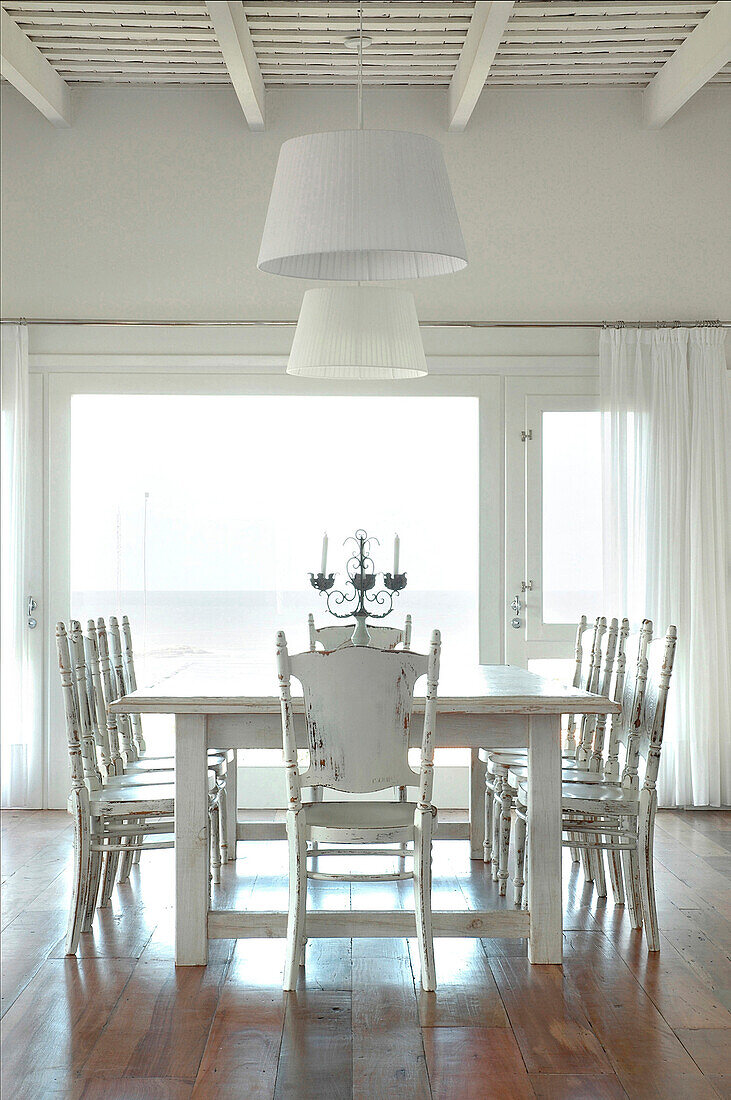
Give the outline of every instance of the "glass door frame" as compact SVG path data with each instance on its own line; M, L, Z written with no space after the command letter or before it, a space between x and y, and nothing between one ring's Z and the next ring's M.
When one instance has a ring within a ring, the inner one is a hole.
M154 372L143 366L118 372L103 369L79 372L53 371L47 375L45 497L46 627L45 694L47 761L47 806L65 807L68 787L68 773L63 710L56 674L54 622L68 619L70 602L70 515L71 399L75 394L257 395L437 397L466 396L478 399L479 435L479 661L498 664L503 660L502 641L497 625L502 602L503 488L503 378L496 374L440 374L405 383L347 383L321 382L292 378L282 373L214 373L174 369L175 356L170 356L170 369ZM123 463L121 442L115 452L114 441L107 438L101 424L95 438L89 440L89 461L97 462ZM403 440L394 441L397 454ZM433 442L438 459L439 440Z
M599 408L598 381L594 376L568 376L564 377L527 377L506 379L505 404L505 548L504 631L505 659L509 663L527 667L530 659L571 657L573 651L575 624L544 624L542 610L542 411L581 411ZM513 603L516 598L520 601L520 611L516 614ZM521 622L517 628L512 625L513 619Z

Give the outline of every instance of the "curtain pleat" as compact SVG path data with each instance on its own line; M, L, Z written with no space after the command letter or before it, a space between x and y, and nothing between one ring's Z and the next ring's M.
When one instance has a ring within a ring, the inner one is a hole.
M658 787L661 806L717 806L731 803L731 686L727 573L728 533L727 438L728 398L723 331L712 328L639 331L619 328L603 331L600 346L600 366L603 445L603 495L605 522L605 590L611 613L627 614L635 626L646 616L653 620L657 637L672 623L678 627L678 646L669 699Z
M0 502L2 526L0 547L2 584L0 612L0 636L2 652L0 708L0 734L2 790L2 807L36 808L39 783L33 781L31 770L40 767L40 746L34 742L37 734L33 720L33 688L27 622L25 570L26 506L29 423L28 343L26 326L3 325L1 337L1 481Z

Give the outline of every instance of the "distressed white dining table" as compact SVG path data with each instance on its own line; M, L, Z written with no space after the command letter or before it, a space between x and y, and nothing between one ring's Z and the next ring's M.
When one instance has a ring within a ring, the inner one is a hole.
M470 812L471 855L482 857L484 773L477 756L478 748L527 747L529 776L528 801L528 910L433 911L433 929L436 936L527 937L531 963L562 963L561 716L568 713L613 713L619 705L603 697L565 686L517 667L503 665L443 666L440 676L435 746L471 749ZM207 749L280 749L282 737L275 668L218 660L193 664L153 686L141 688L112 704L113 712L175 715L175 956L177 965L206 965L209 939L285 937L287 912L235 911L209 908L208 876ZM413 936L413 914L406 910L309 911L307 921L307 937ZM283 825L261 823L253 828L237 821L235 766L229 800L229 835L241 840L285 836ZM298 743L307 748L302 698L294 697ZM418 684L413 713L422 714L425 703ZM421 737L421 721L412 721L412 740L417 746ZM439 829L439 836L450 836L450 830Z

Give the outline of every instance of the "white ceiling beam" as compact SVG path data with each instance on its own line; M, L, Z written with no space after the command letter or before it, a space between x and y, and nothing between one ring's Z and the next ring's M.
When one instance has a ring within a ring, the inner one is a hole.
M0 75L10 83L56 127L70 127L72 119L71 93L68 86L42 54L4 9L0 7Z
M482 91L514 5L514 0L495 0L488 2L477 0L461 54L450 84L448 96L449 131L464 131Z
M250 129L254 131L262 131L265 127L264 104L265 88L242 3L209 0L207 6L229 75Z
M731 3L722 0L717 2L654 77L643 93L642 105L644 126L653 129L660 128L701 88L731 60Z

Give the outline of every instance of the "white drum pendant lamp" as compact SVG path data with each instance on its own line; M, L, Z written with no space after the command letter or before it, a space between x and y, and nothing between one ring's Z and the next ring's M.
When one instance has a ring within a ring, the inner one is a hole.
M407 132L357 129L305 135L288 140L281 147L257 264L261 270L280 275L327 281L371 281L405 279L453 273L467 266L466 251L440 144L425 135Z
M413 294L400 289L368 286L337 286L309 290L305 293L287 367L287 373L307 377L352 380L391 380L412 378L428 374Z

